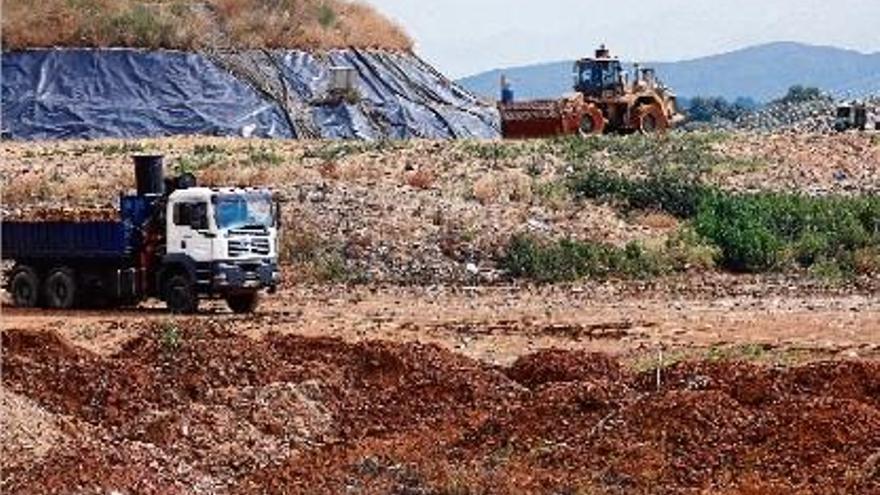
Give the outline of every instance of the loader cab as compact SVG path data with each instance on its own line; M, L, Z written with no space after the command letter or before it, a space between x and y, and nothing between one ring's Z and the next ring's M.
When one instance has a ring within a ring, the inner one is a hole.
M601 96L604 92L621 90L623 83L624 73L621 62L616 58L611 57L608 50L603 46L596 51L595 57L578 60L574 65L574 90L589 96Z

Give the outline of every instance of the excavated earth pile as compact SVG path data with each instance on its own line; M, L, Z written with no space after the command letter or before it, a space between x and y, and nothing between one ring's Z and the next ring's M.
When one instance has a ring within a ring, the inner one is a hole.
M658 370L632 371L610 356L548 350L521 358L509 368L498 368L428 345L375 342L351 344L336 340L273 334L255 341L204 321L152 324L113 355L99 355L73 346L53 332L4 331L4 450L19 455L3 457L4 493L344 493L660 493L789 494L880 493L880 362L824 362L792 368L772 368L736 362L681 363Z

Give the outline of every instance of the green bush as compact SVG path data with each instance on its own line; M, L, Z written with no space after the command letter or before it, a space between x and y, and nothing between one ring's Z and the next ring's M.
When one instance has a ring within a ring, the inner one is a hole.
M808 196L796 193L774 193L740 194L726 192L702 182L694 170L664 169L640 178L630 178L618 173L595 167L586 167L569 177L569 187L578 198L614 202L628 209L662 211L690 221L696 233L717 250L717 260L722 267L733 271L756 272L800 267L808 268L818 263L833 263L847 273L867 272L864 254L856 258L855 253L880 245L880 197Z
M262 146L256 147L248 146L248 162L253 165L281 165L285 158L271 147L266 147Z
M880 244L880 198L811 197L790 193L764 193L760 194L722 194L710 196L700 205L699 212L694 221L696 231L721 249L721 264L728 269L751 272L785 268L790 265L808 268L817 263L833 260L849 273L856 270L853 255L855 251Z
M701 203L716 193L715 189L705 185L687 172L677 171L662 171L643 178L630 179L621 174L594 167L588 167L573 176L570 181L570 187L577 196L585 199L612 200L624 203L628 208L661 211L669 213L679 218L690 218L695 216Z
M707 270L715 268L716 262L720 255L720 250L713 244L702 237L691 226L684 226L668 238L665 244L665 254L671 264L672 271Z
M555 241L542 241L530 235L518 235L512 239L500 264L513 278L526 278L545 283L577 280L584 277L597 278L619 277L634 278L646 278L662 274L672 266L663 253L648 249L636 242L631 243L622 248L606 244L566 239Z

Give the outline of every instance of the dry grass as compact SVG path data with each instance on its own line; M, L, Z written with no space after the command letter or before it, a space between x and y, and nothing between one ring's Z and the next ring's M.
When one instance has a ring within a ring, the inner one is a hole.
M533 197L531 178L520 170L508 170L501 172L491 172L476 180L473 186L472 193L473 197L484 205L496 202L522 202L527 203L531 201Z
M420 169L406 175L406 183L411 187L423 190L427 190L432 188L436 180L436 176L432 170L425 168L420 168Z
M98 47L119 46L195 50L206 47L222 45L240 48L281 48L324 49L350 47L387 49L409 51L413 44L402 29L367 5L346 0L161 0L148 2L141 0L43 0L36 2L25 0L8 0L3 4L2 39L5 49L59 46Z

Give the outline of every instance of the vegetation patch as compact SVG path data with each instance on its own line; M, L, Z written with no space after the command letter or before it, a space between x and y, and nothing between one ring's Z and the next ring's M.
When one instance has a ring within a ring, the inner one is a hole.
M276 166L282 164L285 158L273 148L264 146L255 147L249 146L247 150L248 154L248 162L253 165L267 165Z
M5 49L23 49L37 47L66 46L108 47L115 46L193 50L215 46L221 39L223 44L244 49L275 48L320 49L355 47L410 51L413 43L401 28L366 4L344 0L44 0L37 2L22 0L9 0L3 4L2 39Z
M632 178L596 167L588 167L572 175L568 182L572 191L578 198L593 199L616 203L628 209L651 210L667 212L679 218L690 218L696 215L702 202L707 198L716 194L715 189L698 181L695 175L685 171L660 170L641 178Z
M518 278L526 278L545 283L577 280L585 277L596 278L647 278L663 274L672 268L663 251L647 248L640 243L634 242L622 248L608 244L570 239L555 241L544 241L530 235L518 235L513 238L504 257L501 261L501 266L512 276Z
M763 193L741 194L727 192L701 182L698 177L683 171L662 170L641 178L629 178L617 173L594 167L589 167L572 175L569 184L576 197L611 202L625 209L663 211L689 221L695 232L718 249L718 262L725 269L740 272L759 272L797 268L813 268L817 273L872 274L876 269L876 254L880 241L880 197L809 196L798 193Z
M726 139L725 134L717 132L701 133L671 134L659 136L637 134L626 136L596 136L585 139L580 137L562 137L551 140L549 145L555 154L577 167L581 167L594 162L597 156L605 156L614 164L635 165L645 170L668 169L683 169L695 171L707 171L725 159L715 150L714 145Z
M192 152L181 156L177 159L173 169L176 175L187 173L193 174L212 166L225 163L230 157L229 152L224 148L220 146L211 144L198 144L193 147Z
M858 253L869 253L880 245L880 197L812 197L791 193L761 193L757 194L718 194L707 197L701 205L693 223L697 232L720 248L722 266L735 271L757 272L795 267L811 268L835 263L841 272L854 274L871 269L872 262L858 262Z

